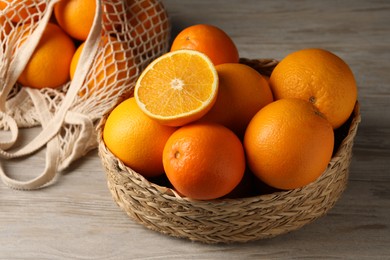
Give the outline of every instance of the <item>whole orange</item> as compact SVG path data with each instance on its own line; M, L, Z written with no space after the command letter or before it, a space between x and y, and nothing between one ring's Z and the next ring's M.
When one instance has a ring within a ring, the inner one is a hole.
M64 31L74 38L82 41L86 40L89 33L93 24L94 16L95 16L96 2L95 0L62 0L55 4L54 11L55 17L58 23Z
M276 66L271 75L270 80L270 84L275 99L290 98L300 98L309 101L317 107L329 121L335 129L341 126L350 116L354 108L357 98L357 88L354 76L348 65L339 57L328 51L320 49L304 49L292 53L288 55Z
M39 16L39 13L44 11L46 7L45 1L23 0L25 1L7 0L0 0L0 9L1 11L5 10L4 15L16 23L21 22L19 21L27 22L31 20L37 20Z
M165 146L163 153L163 161L164 169L169 180L177 191L181 194L190 198L200 200L208 200L221 197L232 191L240 182L244 174L245 168L245 157L242 144L235 134L230 130L222 125L203 123L194 123L182 127L172 134Z
M208 56L213 61L214 65L218 65L224 63L237 63L239 60L239 53L237 48L231 37L227 33L221 29L215 26L206 24L198 24L196 25L190 26L181 31L175 38L173 42L171 47L171 51L182 49L189 49L196 50L202 52Z
M248 165L252 172L262 181L268 185L275 188L288 190L302 187L316 180L325 170L331 158L334 144L334 133L331 125L313 105L307 101L299 99L281 99L266 106L257 113L248 125L244 139L244 144Z
M56 88L66 83L69 79L69 68L75 49L74 43L71 38L56 25L51 23L48 23L38 45L34 51L25 68L19 77L18 82L23 85L35 88Z
M103 131L103 140L108 149L126 165L146 177L152 177L160 175L164 172L162 158L164 146L169 137L175 130L175 128L160 125L155 121L146 116L138 107L133 97L122 102L114 108L107 118Z
M238 63L224 63L216 66L219 79L219 85L217 98L216 102L209 112L202 118L199 120L206 122L213 122L221 124L232 130L240 137L242 137L249 122L256 113L263 107L273 101L272 93L268 84L261 74L252 68L246 65Z

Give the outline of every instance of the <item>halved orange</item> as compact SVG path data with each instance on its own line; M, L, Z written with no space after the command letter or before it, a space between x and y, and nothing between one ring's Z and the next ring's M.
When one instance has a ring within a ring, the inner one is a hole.
M165 125L176 126L181 126L196 120L200 118L210 110L216 100L218 89L218 74L211 60L204 54L200 52L192 50L179 50L177 51L169 52L156 59L146 67L140 76L135 86L134 95L137 103L143 112L150 117Z

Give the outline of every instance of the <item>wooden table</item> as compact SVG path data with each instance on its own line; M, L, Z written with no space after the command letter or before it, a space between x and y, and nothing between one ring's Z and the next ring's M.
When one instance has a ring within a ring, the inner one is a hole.
M106 186L105 176L95 149L64 172L56 185L41 190L25 192L13 190L0 183L0 259L275 259L307 258L312 259L390 259L390 60L390 1L347 0L343 1L259 1L251 0L235 1L231 0L193 1L165 0L165 5L171 17L173 28L173 35L186 26L198 23L210 23L223 28L235 41L242 57L271 58L281 59L290 52L307 47L318 47L328 49L341 57L350 65L358 82L362 119L355 142L349 182L347 189L336 205L327 215L297 231L271 239L243 244L215 245L206 245L168 237L146 229L129 219L115 204ZM7 164L7 170L15 173L38 172L43 166L43 154L39 153L31 159L13 161Z

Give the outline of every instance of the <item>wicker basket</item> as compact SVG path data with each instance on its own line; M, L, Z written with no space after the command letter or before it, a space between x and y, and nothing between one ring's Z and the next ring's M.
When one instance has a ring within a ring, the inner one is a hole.
M264 195L233 199L221 199L209 201L197 201L182 197L170 188L158 185L147 180L139 174L126 166L107 149L102 139L102 131L106 118L103 118L99 127L99 152L107 177L108 187L115 201L132 219L150 229L169 235L207 243L220 243L243 242L269 238L298 229L327 213L335 204L346 187L351 159L353 143L360 120L359 104L357 102L355 108L349 120L341 128L336 131L336 147L334 155L326 170L318 180L302 188L288 191L279 191ZM269 75L277 62L273 60L257 60L241 59L242 63L248 64L262 73Z

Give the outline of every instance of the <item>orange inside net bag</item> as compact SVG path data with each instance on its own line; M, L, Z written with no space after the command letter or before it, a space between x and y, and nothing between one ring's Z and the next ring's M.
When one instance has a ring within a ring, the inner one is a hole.
M30 0L23 1L11 0L0 0L0 128L9 139L0 141L0 153L1 163L14 158L30 156L44 147L46 151L46 163L43 171L30 180L19 180L6 174L1 164L0 174L2 181L11 188L27 190L42 188L55 182L62 171L74 161L97 147L96 130L99 120L117 104L118 100L131 92L140 73L150 62L168 50L170 31L169 17L161 1L157 0ZM40 126L40 131L32 140L22 147L14 148L20 133L19 129ZM86 19L78 21L80 17Z

